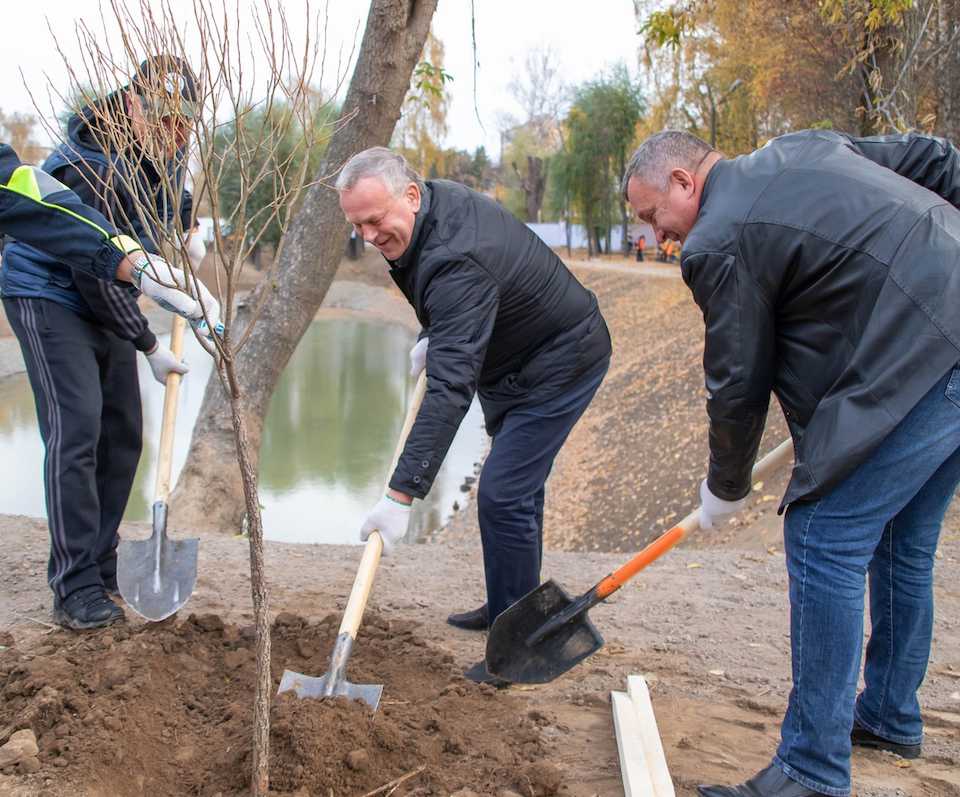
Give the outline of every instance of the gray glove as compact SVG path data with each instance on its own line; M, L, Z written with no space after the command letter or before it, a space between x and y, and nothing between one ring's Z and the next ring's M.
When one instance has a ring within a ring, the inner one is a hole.
M164 386L170 373L185 374L190 370L186 362L177 360L171 350L158 342L152 351L145 354L155 379Z
M198 322L203 320L205 307L210 328L217 329L220 319L220 304L198 279L191 280L191 287L198 294L197 299L185 292L186 280L184 273L156 255L148 256L141 251L130 254L130 258L134 262L133 283L139 290L166 310L183 317L196 327Z

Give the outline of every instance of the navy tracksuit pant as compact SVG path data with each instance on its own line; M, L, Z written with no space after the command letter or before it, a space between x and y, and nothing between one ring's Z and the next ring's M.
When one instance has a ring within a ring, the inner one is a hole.
M589 404L604 378L609 362L608 358L558 395L546 400L534 400L511 408L504 416L482 470L478 490L478 516L481 533L489 618L491 623L500 613L539 585L542 551L543 511L546 481L556 456L570 432Z
M51 588L61 599L80 588L115 579L117 532L131 490L141 450L142 420L135 347L101 326L89 322L70 309L50 300L29 298L3 298L3 305L10 323L20 343L36 403L40 432L45 445L44 484L51 543L48 578Z

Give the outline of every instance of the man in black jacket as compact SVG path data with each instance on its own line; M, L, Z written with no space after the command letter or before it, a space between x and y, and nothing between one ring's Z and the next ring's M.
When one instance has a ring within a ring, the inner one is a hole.
M945 141L921 134L859 139L830 131L807 131L778 138L751 154L728 161L695 136L669 130L649 138L635 153L624 176L623 191L639 218L652 223L658 238L684 242L681 271L706 320L704 363L710 422L709 475L700 487L702 527L738 509L747 493L772 390L779 400L795 443L795 466L783 503L787 508L784 530L790 585L793 687L781 731L781 743L771 766L740 787L700 787L704 797L802 797L849 794L851 742L915 758L921 752L922 726L917 694L929 658L933 613L932 572L941 521L960 478L960 217L960 153ZM869 574L871 631L864 668L865 690L856 695L862 646L865 574Z
M454 626L484 629L497 615L539 584L545 482L557 452L598 388L609 364L610 337L594 296L579 283L550 248L496 202L457 183L441 180L423 182L400 156L382 147L358 153L344 167L337 182L343 212L364 240L378 248L391 266L390 274L414 308L424 331L410 356L416 369L425 363L428 385L426 396L389 485L389 491L364 521L362 539L378 529L387 551L404 535L412 499L425 497L476 391L493 441L477 490L488 604L479 609L449 618ZM473 675L482 675L482 662Z

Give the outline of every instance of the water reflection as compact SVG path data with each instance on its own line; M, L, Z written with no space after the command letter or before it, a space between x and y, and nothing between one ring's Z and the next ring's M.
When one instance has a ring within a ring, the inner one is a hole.
M413 385L407 374L407 353L414 338L405 328L349 319L314 322L301 342L281 378L268 411L261 449L260 495L267 538L300 542L353 543L363 514L380 496ZM25 376L0 381L0 512L44 516L42 485L42 453L31 392ZM480 457L485 441L480 410L475 403L462 425L427 500L418 502L410 533L412 540L443 523L451 514L454 501L462 500L458 487ZM147 521L153 496L157 450L163 395L142 358L138 358L144 409L144 449L125 519ZM173 464L174 479L182 467L211 367L210 360L189 335L185 355L191 369L181 388Z

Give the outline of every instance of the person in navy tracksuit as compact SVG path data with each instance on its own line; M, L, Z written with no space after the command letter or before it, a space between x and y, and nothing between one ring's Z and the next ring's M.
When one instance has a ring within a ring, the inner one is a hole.
M156 338L138 307L136 290L109 279L113 252L84 261L83 253L61 251L42 240L18 233L22 239L5 247L0 282L4 308L21 345L34 394L46 452L44 476L51 545L47 576L54 595L54 616L59 623L76 629L105 626L124 617L107 593L116 591L117 531L128 499L140 455L142 419L135 354L143 351L157 380L164 384L168 373L188 370ZM169 209L180 205L182 230L192 229L190 199L185 190L178 203L170 200L166 170L174 168L189 135L189 106L198 96L188 65L170 56L158 56L143 63L130 84L87 107L70 119L67 140L43 163L43 178L52 177L149 252L156 253L156 230L146 228L135 203L150 202L170 225L178 222ZM126 166L135 159L110 149L101 133L104 120L129 127L131 141L145 142L145 118L160 119L170 134L159 149L169 162L156 163L156 147L145 146L134 174ZM214 299L198 285L212 327L219 309Z

